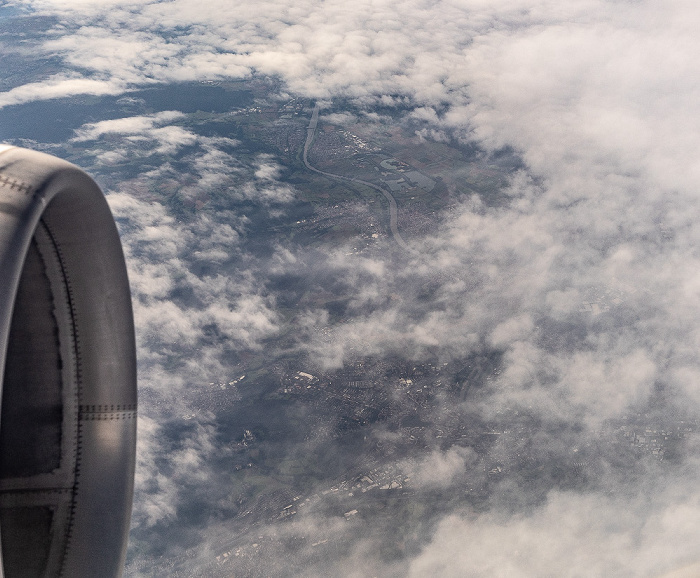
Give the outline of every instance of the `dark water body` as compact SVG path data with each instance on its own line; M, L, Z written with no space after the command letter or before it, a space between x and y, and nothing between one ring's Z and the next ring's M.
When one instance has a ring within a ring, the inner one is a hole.
M148 88L119 95L98 97L86 95L78 95L73 97L34 102L0 108L0 141L11 142L17 139L29 139L45 143L60 143L72 138L75 130L84 124L169 110L193 113L199 111L221 113L236 108L248 106L253 100L252 93L246 90L231 91L218 86L199 83L183 83ZM29 77L25 82L33 82Z
M246 90L236 91L229 91L220 86L200 83L183 83L159 87L150 88L131 93L134 98L144 99L146 107L155 111L170 110L176 110L186 113L193 113L199 111L221 113L237 108L248 106L253 103L253 96L251 92Z

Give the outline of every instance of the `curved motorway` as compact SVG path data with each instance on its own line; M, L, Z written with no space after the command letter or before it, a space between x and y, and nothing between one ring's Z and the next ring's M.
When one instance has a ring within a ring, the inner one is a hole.
M397 244L407 251L415 254L415 252L403 239L398 231L397 222L398 209L395 199L390 192L375 184L370 182L352 177L348 177L331 173L317 169L310 164L308 160L308 153L311 147L318 124L319 108L317 104L313 110L312 116L307 129L307 136L303 153L303 161L306 167L310 170L328 177L358 183L376 190L380 192L389 201L390 223L390 230Z

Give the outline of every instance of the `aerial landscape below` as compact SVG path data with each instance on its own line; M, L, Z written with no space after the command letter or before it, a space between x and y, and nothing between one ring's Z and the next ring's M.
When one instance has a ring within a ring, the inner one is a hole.
M698 69L697 8L682 2L476 1L243 2L227 8L212 0L116 0L92 5L76 0L0 3L0 142L45 151L83 167L103 188L122 236L134 303L139 365L138 465L126 576L292 576L659 577L700 562L699 426L700 412L700 252Z

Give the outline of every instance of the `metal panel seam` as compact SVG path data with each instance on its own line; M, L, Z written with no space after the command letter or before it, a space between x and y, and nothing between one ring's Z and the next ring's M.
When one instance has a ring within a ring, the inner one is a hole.
M81 372L81 351L77 316L71 281L61 247L52 229L42 218L41 222L55 248L57 256L65 283L67 300L71 319L75 365L76 398L77 397L75 421L76 425L75 470L73 489L73 495L69 511L69 517L66 528L66 539L60 565L59 576L65 576L65 562L70 550L80 481L81 456L82 452L82 429L79 410L82 393Z

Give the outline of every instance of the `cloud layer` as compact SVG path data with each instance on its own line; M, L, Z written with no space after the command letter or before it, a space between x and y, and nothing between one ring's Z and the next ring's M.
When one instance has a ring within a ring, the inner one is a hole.
M700 310L698 198L700 136L697 6L690 2L517 1L425 2L259 2L223 6L215 1L93 3L35 0L32 9L59 18L40 46L45 53L63 59L65 70L12 87L0 95L0 107L83 94L104 95L160 83L273 76L282 80L282 91L326 102L344 96L370 114L378 106L402 111L424 138L476 143L486 155L509 149L522 159L523 169L511 175L500 204L476 195L461 198L434 235L411 240L418 256L347 256L344 248L321 257L298 247L279 249L265 266L254 265L239 244L247 229L244 222L176 221L164 206L143 201L123 190L109 197L126 235L144 362L162 370L168 357L200 346L205 329L213 324L241 348L254 349L284 325L271 295L259 289L268 277L312 268L321 278L343 279L350 314L339 323L311 305L294 319L301 329L292 347L310 353L321 367L329 370L357 357L399 354L416 361L439 358L444 364L488 351L502 355L499 370L468 405L486 420L524 413L544 424L539 446L559 458L572 448L561 446L556 427L567 424L585 446L615 421L646 414L662 420L697 419L700 408ZM652 576L700 558L694 535L700 515L696 489L700 470L686 454L674 475L645 464L643 491L634 491L613 461L614 449L605 447L598 481L582 493L554 489L537 502L522 480L485 515L459 510L445 517L409 569L415 575L517 576L570 575ZM235 143L202 136L178 124L181 114L174 110L76 126L75 144L93 143L96 167L154 156L163 161L151 176L155 180L179 174L172 158L185 154L191 180L182 186L181 196L197 202L202 191L236 183L231 196L267 207L291 202L295 191L281 180L281 161L263 153L247 166L236 160ZM451 448L404 462L421 488L450 487L474 458L463 448ZM141 484L152 498L137 516L144 526L169 518L173 478L152 472ZM178 475L195 480L214 434L205 423L177 451ZM202 366L224 370L217 346L208 346L197 360L186 359L182 384ZM196 274L191 258L209 263L240 262L241 277ZM197 309L187 308L173 296L185 287L196 297ZM100 140L109 136L120 140L101 149ZM504 464L514 451L502 448ZM439 484L429 473L443 471Z

